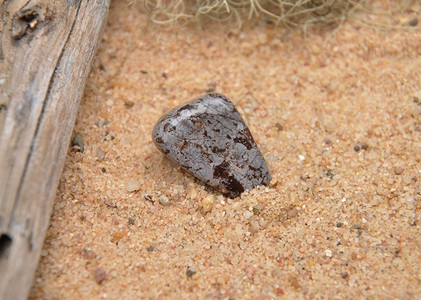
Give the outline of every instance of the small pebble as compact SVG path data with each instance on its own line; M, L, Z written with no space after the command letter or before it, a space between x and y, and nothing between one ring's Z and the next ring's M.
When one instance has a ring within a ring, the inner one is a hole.
M399 167L398 167L394 169L394 173L397 175L401 175L403 172L403 168Z
M192 270L189 268L186 270L186 273L187 277L191 277L197 273L196 271Z
M355 224L351 227L354 229L358 229L356 230L361 229L361 226L357 224Z
M330 180L334 180L333 179L335 175L335 174L330 171L327 171L326 176L329 177Z
M369 147L368 144L364 143L361 145L361 149L366 150L364 151L368 150Z
M417 26L418 22L418 19L416 18L414 18L410 20L408 24L413 27Z
M79 152L84 152L84 141L82 137L79 134L75 135L75 136L72 141L73 146L78 146L79 148Z
M135 103L132 101L128 100L127 99L124 103L125 108L128 109L132 108L133 107Z
M275 188L278 184L278 180L274 178L274 179L271 180L269 186L271 188Z
M149 246L149 248L148 246L146 250L150 252L154 251L155 247L154 249L154 246Z
M339 221L336 225L336 227L341 227L342 225L341 221L340 223Z
M360 146L359 145L355 145L354 147L354 151L359 152L360 150Z
M96 157L98 161L103 161L105 157L105 151L103 149L100 148L97 150Z
M128 192L133 192L139 190L140 190L141 186L139 182L140 181L134 180L130 182L129 182L126 187L126 188Z
M155 202L154 201L151 195L147 194L145 194L144 197L147 201L151 202Z
M336 131L337 127L336 123L334 122L328 122L325 126L327 132L332 133Z
M331 250L325 250L325 255L328 257L332 257L333 255Z
M128 225L133 225L135 223L135 219L131 217L130 217L128 221Z
M301 286L297 278L295 277L289 277L288 282L289 280L290 285L296 290L300 289L301 287Z
M257 204L257 205L253 207L253 214L257 216L260 215L261 211L262 211L263 207L261 204Z
M247 210L243 213L244 218L247 219L251 217L252 216L252 212L251 212Z
M250 222L250 228L251 232L254 232L255 233L259 231L261 227L260 226L259 222L258 222L255 220L254 220Z
M288 211L287 213L288 217L293 217L297 216L298 212L296 208L295 207L291 207Z
M275 128L276 126L277 131L282 131L283 130L283 126L279 123L275 123Z
M304 161L305 160L305 156L301 155L298 156L299 160Z
M82 250L82 253L81 253L84 258L91 259L95 259L97 256L97 254L89 248L84 247Z
M106 173L107 169L106 171L106 168L102 168L102 172L105 173Z
M169 198L165 195L161 195L159 198L159 203L164 206L166 206L170 204L170 202Z
M202 211L206 213L211 211L213 207L214 202L214 198L215 199L213 195L208 195L208 196L203 198L201 202L202 206Z
M348 273L346 272L345 272L341 274L341 277L345 279L346 278L348 277Z
M107 275L105 270L101 267L97 267L94 272L94 278L97 284L100 284L106 279Z

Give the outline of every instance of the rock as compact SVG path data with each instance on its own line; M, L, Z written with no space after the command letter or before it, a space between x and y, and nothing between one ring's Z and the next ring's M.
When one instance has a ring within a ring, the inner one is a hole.
M105 151L103 149L100 148L97 150L96 157L98 161L103 161L105 157Z
M139 190L140 190L141 186L139 182L136 180L132 180L134 181L129 182L126 187L127 191L129 192L133 192Z
M79 152L84 152L84 141L82 137L79 134L75 135L75 136L72 141L73 146L78 146L79 148Z
M107 275L106 271L101 267L97 267L94 272L94 278L97 284L100 284L106 279Z
M203 198L201 202L202 206L202 211L206 213L211 211L213 207L214 202L214 198L215 199L213 195L208 195L207 197Z
M170 202L169 198L165 195L161 195L159 198L159 203L164 206L166 206L170 204Z
M152 137L155 144L168 158L179 164L186 170L207 184L223 194L232 198L238 197L245 190L249 190L260 185L268 186L271 179L267 165L256 144L248 128L230 100L219 94L209 94L186 104L176 107L161 117L153 129Z

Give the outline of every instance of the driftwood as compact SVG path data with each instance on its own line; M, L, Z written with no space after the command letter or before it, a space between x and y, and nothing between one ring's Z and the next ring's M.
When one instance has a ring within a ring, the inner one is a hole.
M52 205L63 167L77 111L88 73L105 25L110 0L71 0L67 1L45 0L32 1L28 0L0 0L0 235L0 299L25 299L31 287L41 250L51 211Z

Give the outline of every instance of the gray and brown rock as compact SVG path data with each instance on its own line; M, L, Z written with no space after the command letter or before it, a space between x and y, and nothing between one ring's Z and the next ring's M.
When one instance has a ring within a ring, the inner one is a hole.
M249 190L260 185L268 186L271 179L267 165L256 144L248 128L239 113L229 99L219 94L208 94L200 98L188 103L174 108L160 118L153 130L152 137L155 144L168 158L179 164L186 170L207 184L223 194L232 198L239 196L245 190Z

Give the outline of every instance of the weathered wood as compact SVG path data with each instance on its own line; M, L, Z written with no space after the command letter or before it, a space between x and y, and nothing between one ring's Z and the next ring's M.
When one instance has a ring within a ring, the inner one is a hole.
M110 0L74 0L70 1L42 0L34 1L22 0L6 1L0 1L0 114L0 299L25 299L29 292L41 250L50 215L52 204L64 163L77 111L91 63L104 28Z

